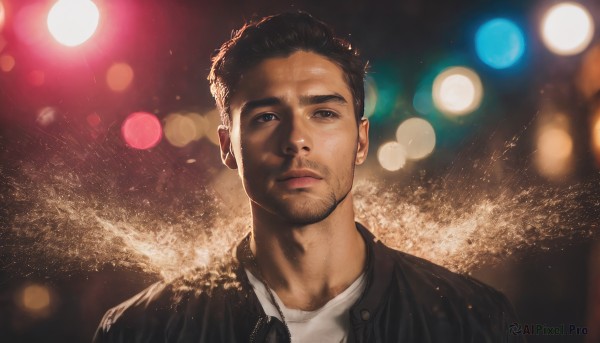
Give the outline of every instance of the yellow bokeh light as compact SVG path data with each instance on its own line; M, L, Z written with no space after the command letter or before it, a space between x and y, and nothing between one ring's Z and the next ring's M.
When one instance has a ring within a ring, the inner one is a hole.
M405 147L395 141L387 142L380 146L377 153L377 157L380 164L383 168L389 171L396 171L400 169L404 166L406 162L407 154Z
M592 151L595 156L597 164L600 166L600 107L596 112L596 113L592 120L591 131L591 141Z
M48 311L51 304L51 296L50 292L47 287L42 286L34 284L28 286L23 289L20 299L21 304L25 310L31 313L37 314L42 313Z
M573 140L569 132L568 127L564 116L559 116L560 120L556 120L541 127L538 133L536 144L536 156L535 160L537 168L540 174L549 178L554 178L564 176L570 171L572 166Z
M406 157L409 159L416 160L424 158L431 154L435 148L436 138L435 132L430 123L423 119L419 118L410 118L399 125L399 126L396 132L396 140L406 149Z
M108 86L112 91L119 92L126 90L131 84L134 78L134 73L132 68L126 63L115 63L107 70L106 77L106 81Z
M578 74L576 85L586 98L591 98L600 92L600 45L597 45L590 49L589 49L583 57Z
M73 47L81 44L90 38L96 30L99 22L99 11L97 6L90 0L59 0L52 7L48 15L47 22L48 28L53 37L60 43L67 46Z
M164 132L165 137L169 143L177 147L183 147L192 142L196 136L197 132L194 121L190 118L184 115L177 113L169 115L165 120L164 129Z
M594 25L593 20L588 10L580 4L572 2L566 2L555 5L549 9L542 20L541 29L541 33L543 41L549 50L560 55L573 55L581 52L588 46L592 39L594 32Z
M208 120L207 118L196 113L189 113L185 114L176 113L168 115L165 119L164 131L165 137L170 144L179 147L184 147L192 142L200 139L204 136L208 126Z
M547 128L542 132L538 138L538 148L541 155L550 158L560 160L566 159L572 154L573 144L570 134L561 128Z
M432 94L435 106L442 112L451 115L465 115L477 109L480 105L483 94L483 88L479 77L473 70L463 67L452 67L445 70L436 77L433 84Z
M4 72L9 72L14 68L15 64L15 60L13 56L6 54L4 54L0 56L0 69Z

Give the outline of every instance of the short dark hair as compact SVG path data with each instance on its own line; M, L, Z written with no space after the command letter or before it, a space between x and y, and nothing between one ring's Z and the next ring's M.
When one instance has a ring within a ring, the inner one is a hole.
M251 21L247 23L239 30L232 33L232 38L221 46L216 52L212 59L212 65L208 78L212 95L215 99L221 113L221 119L224 124L229 125L230 119L230 101L241 75L246 71L266 59L276 57L285 57L297 51L305 51L317 53L337 64L343 70L345 79L351 91L357 122L364 116L364 81L367 65L361 58L357 49L346 40L335 36L333 31L328 25L305 12L300 11L274 15Z

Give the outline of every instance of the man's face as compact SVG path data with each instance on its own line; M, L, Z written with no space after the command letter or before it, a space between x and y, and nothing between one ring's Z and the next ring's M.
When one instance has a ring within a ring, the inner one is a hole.
M366 158L368 147L368 120L363 120L357 125L351 92L344 78L342 68L317 53L298 51L286 57L267 59L244 73L231 99L231 128L220 127L219 132L223 162L230 168L238 168L246 193L252 202L253 210L264 210L290 223L307 224L317 222L327 217L347 195L351 191L355 164L362 164Z

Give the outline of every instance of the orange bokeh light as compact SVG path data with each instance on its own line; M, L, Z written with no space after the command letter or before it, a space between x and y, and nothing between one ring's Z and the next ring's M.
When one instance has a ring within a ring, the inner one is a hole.
M131 84L134 78L134 73L132 68L126 63L115 63L107 70L106 77L106 81L108 86L112 91L119 92L126 90Z
M14 68L15 64L15 60L13 56L6 54L4 54L0 56L0 69L4 72L9 72Z

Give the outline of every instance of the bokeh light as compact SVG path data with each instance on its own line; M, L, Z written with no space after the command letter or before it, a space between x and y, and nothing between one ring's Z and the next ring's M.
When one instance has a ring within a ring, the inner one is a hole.
M578 74L576 85L586 98L591 98L597 94L600 94L600 45L596 45L584 54Z
M133 70L129 64L121 62L112 64L107 71L106 76L106 82L109 88L113 91L117 92L121 92L127 89L131 84L134 78L134 74Z
M207 118L196 113L186 113L188 114L173 113L165 118L164 133L166 140L172 145L178 147L183 147L194 141L196 141L203 137L208 127L208 120Z
M45 127L51 124L56 121L57 117L57 112L56 108L49 106L47 106L38 111L36 118L36 123L41 126Z
M435 109L431 92L432 92L432 86L431 82L422 82L417 88L413 97L413 108L419 113L423 115L427 115L434 111Z
M383 168L389 171L396 171L402 168L406 164L407 154L405 147L395 141L387 142L380 146L377 153L377 157L380 164Z
M451 115L465 115L477 109L480 105L483 94L483 88L479 77L473 70L463 67L452 67L444 70L435 78L433 85L432 94L435 106L442 112Z
M420 118L410 118L400 124L396 132L396 136L397 142L405 148L407 158L414 160L422 159L432 153L435 147L436 139L435 131L429 122Z
M547 178L552 179L564 176L570 171L572 166L573 140L569 131L569 126L567 116L563 115L557 115L554 119L542 125L538 131L536 142L536 151L535 162L539 173Z
M47 28L45 26L45 18L47 14L46 10L47 10L46 6L41 2L37 2L23 7L17 12L13 21L15 33L20 40L29 45L43 45L49 37Z
M86 118L86 120L89 126L95 128L99 126L102 120L100 116L96 113L90 113Z
M596 164L600 167L600 108L598 108L595 114L592 119L591 132L590 137L591 135L591 148L596 160Z
M374 79L370 77L366 77L364 84L365 93L364 110L364 117L369 118L374 114L377 104L378 96L378 92L376 84Z
M97 6L91 0L59 0L51 9L48 15L47 22L48 28L53 37L60 43L67 46L73 47L81 44L88 40L94 33L98 26L100 13Z
M509 20L501 18L497 18L484 23L478 30L475 37L475 43L477 55L484 63L493 68L498 69L502 69L507 68L515 64L522 56L525 50L525 41L524 36L521 30L516 24Z
M6 14L5 10L4 5L2 1L0 1L0 32L1 32L4 26L5 22L5 16L6 18L5 12Z
M52 299L50 290L46 287L41 285L33 284L25 287L22 291L20 296L18 300L23 309L31 314L36 315L46 314L49 310L51 305Z
M159 119L153 114L145 112L135 112L128 116L123 123L121 129L122 137L127 145L133 148L142 150L149 149L157 145L160 141L162 137L162 128Z
M0 69L4 72L9 72L13 69L15 65L15 61L14 57L8 54L2 54L4 55L0 55Z
M552 6L546 13L542 21L541 28L541 33L543 41L548 49L553 52L560 55L572 55L577 54L584 50L589 44L593 36L594 30L594 25L593 20L588 10L580 4L571 2L567 2Z

